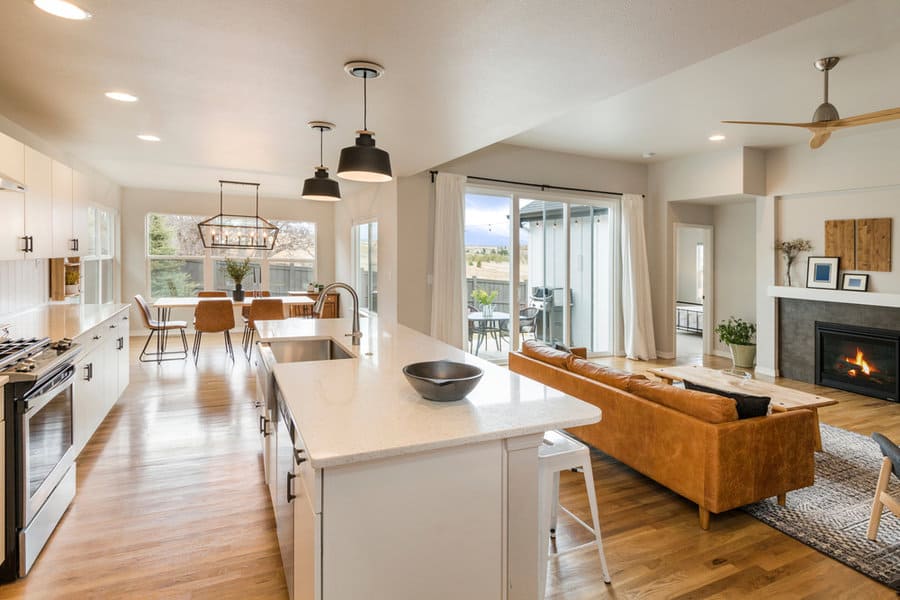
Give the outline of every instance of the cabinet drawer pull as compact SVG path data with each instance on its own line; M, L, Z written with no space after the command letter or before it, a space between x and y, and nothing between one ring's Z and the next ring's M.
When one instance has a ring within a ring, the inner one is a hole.
M101 338L101 336L100 335L96 335L91 339L96 340L100 340Z
M117 339L117 350L120 350L124 349L124 339L125 338L121 337Z
M74 239L70 239L70 251L79 251L79 240L76 238L72 238Z
M85 369L85 373L84 380L87 381L91 381L93 378L93 363L89 363L83 368Z
M308 459L300 455L304 453L304 449L294 449L294 456L296 464L299 465L307 461Z
M286 472L287 478L286 477L287 486L286 484L287 498L287 502L293 501L296 497L296 495L292 493L292 482L297 476L290 472Z

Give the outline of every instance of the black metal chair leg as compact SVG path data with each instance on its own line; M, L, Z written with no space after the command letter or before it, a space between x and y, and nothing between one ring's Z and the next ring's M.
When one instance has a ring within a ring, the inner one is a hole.
M234 358L233 347L229 330L225 330L224 335L225 339L226 349L233 362L234 362Z
M195 365L197 364L202 337L202 332L198 331L195 331L194 343L194 347L193 352Z
M148 347L151 340L155 331L151 329L147 339L145 343L139 356L139 362L153 362L156 360L144 360L144 355L145 357L147 347Z
M248 339L246 345L244 349L245 354L248 360L252 357L253 347L253 341L255 334L255 329L250 329Z

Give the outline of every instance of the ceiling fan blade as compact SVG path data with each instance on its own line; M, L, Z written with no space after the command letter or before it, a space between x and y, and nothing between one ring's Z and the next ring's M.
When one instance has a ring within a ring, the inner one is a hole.
M872 112L828 122L829 128L836 128L857 126L877 123L900 119L900 107L899 107Z
M766 125L771 126L786 126L804 128L818 128L826 125L823 123L799 123L777 122L738 121L734 120L725 120L720 123L735 124Z
M827 142L831 135L831 130L813 130L813 135L810 140L809 145L811 149L818 149Z

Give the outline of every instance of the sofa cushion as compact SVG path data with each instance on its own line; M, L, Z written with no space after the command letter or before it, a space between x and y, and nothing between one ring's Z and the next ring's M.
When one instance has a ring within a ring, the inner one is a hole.
M583 376L616 388L622 390L626 390L628 382L633 379L646 380L645 376L639 374L635 374L593 363L571 355L568 359L568 369L573 372Z
M547 363L558 368L567 369L567 361L571 353L558 350L534 340L528 340L523 343L522 348L522 354L534 359Z
M734 392L716 389L687 381L683 381L684 385L687 390L692 390L719 395L725 397L734 399L736 403L736 407L739 419L744 419L765 416L771 413L770 406L771 397L750 395Z
M739 420L735 400L718 395L704 392L688 390L662 383L633 379L628 382L627 391L653 402L669 407L709 423L718 424Z

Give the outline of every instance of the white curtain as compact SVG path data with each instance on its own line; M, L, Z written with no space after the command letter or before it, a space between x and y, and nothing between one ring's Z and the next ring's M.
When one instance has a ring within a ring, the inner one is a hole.
M650 285L644 222L643 197L638 194L622 194L621 210L622 304L625 350L627 357L632 359L651 360L657 357L655 348Z
M464 244L465 176L438 172L435 181L434 261L433 270L431 336L464 350L467 337L465 315L466 306L464 301L465 279Z

